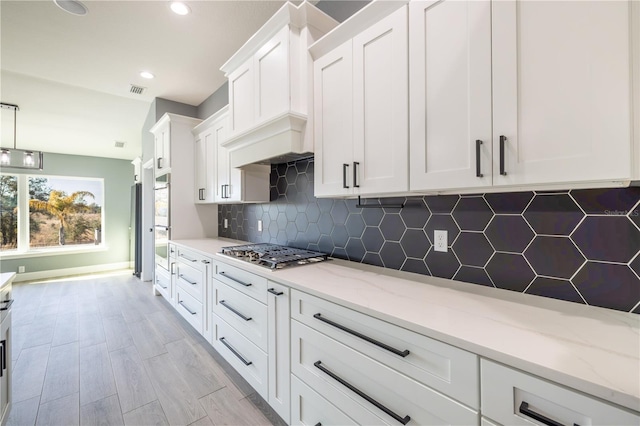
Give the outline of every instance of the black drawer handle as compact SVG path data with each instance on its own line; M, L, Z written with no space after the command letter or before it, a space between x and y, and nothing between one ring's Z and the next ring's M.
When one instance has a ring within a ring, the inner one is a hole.
M373 405L404 425L406 425L411 419L409 415L402 417L389 409L380 403L341 378L321 365L321 361L319 360L314 363L314 366L322 371L341 384L357 394L369 402Z
M483 175L481 172L481 145L483 144L482 140L476 140L476 177L483 177Z
M268 292L275 295L275 296L279 296L285 294L282 292L276 291L275 288L271 288L267 289Z
M354 188L358 188L360 187L358 183L357 184L358 167L360 163L358 162L353 162L353 184Z
M181 257L191 262L196 262L197 260L183 254L179 254L179 257Z
M2 350L0 350L0 363L1 365L4 361L4 344L2 344ZM4 369L1 369L0 367L0 377L3 377Z
M161 169L162 167L162 162L163 158L162 157L158 157L157 160L157 169Z
M197 315L195 314L198 313L193 311L184 304L183 301L179 301L178 303L184 308L192 315Z
M237 279L230 276L226 273L223 271L224 272L219 272L219 276L220 275L233 281L242 285L246 287L248 287L252 285L251 283L245 283Z
M2 370L6 370L7 366L6 365L7 356L6 351L7 344L6 340L1 340L0 343L2 346Z
M247 317L245 316L241 313L227 304L225 301L226 300L221 300L220 299L219 304L223 306L241 318L245 321L249 321L253 319L251 317Z
M345 164L347 163L343 164L343 188L349 188L349 186L347 184L347 169L349 166L349 164Z
M408 350L401 351L390 346L358 332L350 329L342 325L322 317L320 313L314 314L314 318L326 323L346 332L364 340L375 345L402 357L407 357L411 352Z
M179 274L179 278L180 278L188 283L192 285L196 285L198 284L197 282L193 282L185 278L184 274Z
M500 175L506 176L508 174L505 170L505 145L507 141L507 137L501 134L500 139Z
M563 424L555 421L544 416L529 409L529 404L523 400L519 408L519 412L544 424L550 426L564 426ZM575 422L572 426L579 426Z
M238 358L247 366L251 365L253 363L250 361L248 361L236 350L231 345L227 343L224 337L222 337L218 340L222 343Z
M14 301L14 299L11 299L0 302L1 303L7 304L1 308L0 307L0 311L4 311L8 310L13 303Z
M322 426L322 424L323 423L319 422L314 425L315 426Z
M205 261L204 259L200 261L204 264L210 264L210 261L206 260Z

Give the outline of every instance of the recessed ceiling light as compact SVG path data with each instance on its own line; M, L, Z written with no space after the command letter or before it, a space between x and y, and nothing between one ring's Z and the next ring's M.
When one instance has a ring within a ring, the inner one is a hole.
M53 0L55 4L63 10L69 13L75 15L80 16L87 15L88 11L87 7L79 1L75 0Z
M146 71L142 71L141 73L140 71L140 76L146 79L152 79L156 76L150 72Z
M170 3L170 7L173 12L179 15L186 15L190 13L191 11L190 7L185 3L177 1L173 1Z

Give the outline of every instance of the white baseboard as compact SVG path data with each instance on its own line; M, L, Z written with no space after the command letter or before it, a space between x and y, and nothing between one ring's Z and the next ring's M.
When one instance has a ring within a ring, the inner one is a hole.
M30 281L53 278L68 276L87 274L105 272L126 269L130 269L131 262L127 261L117 263L94 265L71 268L65 268L52 270L31 272L27 273L17 273L14 282L19 282Z

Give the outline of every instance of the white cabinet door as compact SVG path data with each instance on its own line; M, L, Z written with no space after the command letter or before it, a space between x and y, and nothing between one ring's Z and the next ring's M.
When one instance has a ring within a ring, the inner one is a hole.
M255 106L253 72L254 74L253 62L253 58L249 58L246 62L231 74L228 77L229 87L230 133L239 133L251 127L254 123L254 114Z
M353 193L351 169L353 156L353 127L352 42L351 39L314 62L314 107L315 129L314 133L315 147L315 195L320 197L325 196L349 195Z
M275 36L261 47L254 56L254 84L256 89L255 110L256 124L289 110L290 90L289 59L289 26L284 26Z
M496 1L492 5L493 115L494 185L530 184L620 179L628 178L631 173L630 142L631 116L629 3L624 1L604 2L563 1L545 2L523 1ZM500 161L501 147L504 154L504 161Z
M290 420L290 312L289 304L290 292L288 287L269 281L268 286L268 342L269 354L268 401L272 408L289 424Z
M353 38L353 128L354 152L352 168L354 192L358 194L369 194L408 191L408 38L407 7L402 7ZM336 142L341 144L342 140Z
M158 176L168 173L171 166L170 159L170 143L171 139L170 135L171 125L168 121L166 124L155 133L155 166L154 164L155 171L155 175Z
M418 1L409 3L410 53L409 59L410 97L410 188L417 191L492 186L491 127L491 3L487 1L464 1L446 0L441 2L433 1Z
M208 202L211 202L211 199L207 200L208 196L212 191L211 185L208 181L207 147L205 141L209 135L206 133L202 133L195 141L195 147L194 151L195 155L195 203L200 204Z
M0 327L0 351L2 352L2 356L0 368L0 424L5 425L7 421L10 409L12 399L11 395L12 387L12 362L11 341L12 337L11 326L11 313L9 313L3 320Z

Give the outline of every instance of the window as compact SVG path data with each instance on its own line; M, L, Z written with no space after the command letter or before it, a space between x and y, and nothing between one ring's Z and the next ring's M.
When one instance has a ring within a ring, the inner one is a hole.
M5 175L0 175L0 188L2 220L0 230L2 241L1 252L6 253L11 250L17 253L58 250L81 249L89 245L94 246L102 243L103 217L103 179L51 176Z

